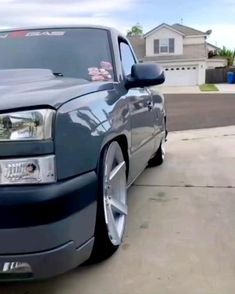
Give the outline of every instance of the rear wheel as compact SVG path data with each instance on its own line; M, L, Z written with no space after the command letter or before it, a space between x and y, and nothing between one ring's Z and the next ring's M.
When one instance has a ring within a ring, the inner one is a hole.
M153 158L149 161L149 165L150 167L162 165L164 161L165 157L165 138L164 138L161 143L158 149Z
M163 126L164 136L159 147L154 156L149 162L149 167L152 167L162 165L164 161L166 152L165 151L165 146L168 133L166 127L166 117L165 115L163 122Z
M91 257L91 261L94 262L102 261L112 255L118 248L121 244L125 229L128 210L127 203L126 165L120 145L115 140L105 148L101 159L99 171L99 185L97 209L97 217L95 233L95 242L93 251Z

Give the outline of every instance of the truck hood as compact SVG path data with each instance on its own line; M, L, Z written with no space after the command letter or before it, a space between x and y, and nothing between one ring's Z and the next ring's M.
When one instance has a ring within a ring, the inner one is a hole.
M89 82L85 80L72 78L56 77L50 70L42 69L18 69L14 70L0 70L0 111L35 106L49 106L58 109L63 104L72 99L98 91L109 90L113 89L113 82Z

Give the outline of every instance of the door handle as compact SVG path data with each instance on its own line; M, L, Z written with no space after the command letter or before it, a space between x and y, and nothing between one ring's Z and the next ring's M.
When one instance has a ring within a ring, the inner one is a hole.
M148 110L151 111L152 111L153 107L153 103L150 101L148 101L147 104Z

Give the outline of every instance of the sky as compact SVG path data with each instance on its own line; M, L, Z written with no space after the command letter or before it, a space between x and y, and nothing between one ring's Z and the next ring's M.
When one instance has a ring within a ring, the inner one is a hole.
M142 0L0 0L0 29L33 26L57 25L70 24L98 24L111 26L115 27L124 33L132 26L138 23L142 25L144 33L164 22L169 24L180 23L203 31L212 30L212 34L207 41L220 47L225 46L231 49L235 49L235 39L234 35L235 31L235 0Z

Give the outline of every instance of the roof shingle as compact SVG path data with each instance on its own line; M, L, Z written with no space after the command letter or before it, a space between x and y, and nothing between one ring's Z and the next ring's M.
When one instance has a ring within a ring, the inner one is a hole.
M187 26L182 25L183 24L176 24L172 25L173 28L187 36L198 35L206 35L207 33L197 30Z

